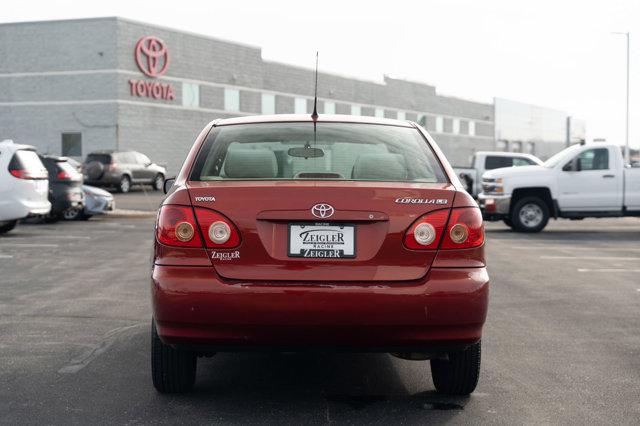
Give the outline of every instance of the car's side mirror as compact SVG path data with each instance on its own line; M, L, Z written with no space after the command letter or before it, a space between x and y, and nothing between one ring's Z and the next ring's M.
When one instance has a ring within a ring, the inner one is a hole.
M145 165L145 167L149 167L153 164L151 162L147 162L143 165Z
M176 179L175 178L169 178L164 180L163 187L163 191L166 195L167 194L169 190L173 185L174 184Z

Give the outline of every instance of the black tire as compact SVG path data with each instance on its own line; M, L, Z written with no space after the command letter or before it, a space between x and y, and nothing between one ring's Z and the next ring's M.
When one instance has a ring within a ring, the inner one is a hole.
M16 227L18 221L17 220L13 220L13 221L0 222L0 234L3 234L8 232L15 228L15 225Z
M477 342L463 351L448 354L448 360L436 359L431 359L431 370L433 382L437 391L444 394L451 395L458 395L462 396L471 394L475 389L477 385L479 377L481 360L481 342Z
M513 224L510 218L504 218L503 221L504 224L512 228L513 228Z
M83 210L78 208L72 208L65 210L62 214L62 218L65 220L79 220L80 216L83 214Z
M158 174L154 179L153 183L152 184L153 188L157 191L159 191L163 190L164 186L164 175L162 174Z
M94 216L91 214L87 214L83 212L78 216L78 219L76 220L80 220L85 221L90 219L90 218Z
M42 217L42 222L50 224L53 223L60 221L61 217L59 213L50 213Z
M549 208L545 201L537 197L524 197L517 201L512 210L510 218L514 229L519 232L536 233L542 231L547 225L550 215Z
M158 336L154 320L152 321L151 340L151 358L152 376L154 387L161 393L181 393L191 391L194 385L197 366L197 357L195 353L176 349L164 344Z
M123 175L121 178L119 183L117 187L118 192L123 193L127 193L130 191L131 187L131 180L127 175Z

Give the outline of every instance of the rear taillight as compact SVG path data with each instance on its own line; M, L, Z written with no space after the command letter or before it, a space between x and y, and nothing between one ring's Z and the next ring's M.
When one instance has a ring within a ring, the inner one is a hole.
M187 206L167 205L162 206L157 218L156 233L157 239L160 243L171 246L192 247L202 247L202 242L198 232L196 233L197 225L192 208Z
M59 180L71 180L71 175L65 171L64 170L57 172L56 178Z
M107 165L107 171L115 171L117 167L117 163L111 163Z
M221 214L212 210L196 207L195 209L197 220L207 248L232 248L240 245L240 235L235 225L227 218Z
M204 246L208 248L232 248L240 245L240 235L234 224L221 214L211 210L202 208L176 205L166 205L161 208L157 221L156 233L158 241L163 244L171 246L190 247L203 247L202 238L204 238Z
M19 179L36 180L40 180L47 179L48 175L44 173L32 173L24 169L12 168L9 171L11 175Z
M414 222L405 234L404 241L405 246L410 249L425 250L437 249L440 243L440 249L458 249L478 247L484 243L484 234L482 216L478 208L455 208L451 210L440 210L424 215Z
M473 207L467 208L456 208L452 209L447 228L441 247L441 249L451 249L472 248L481 246L484 242L484 231L482 217L480 209Z
M433 249L437 248L444 231L449 214L449 210L440 210L426 214L415 221L405 234L404 243L407 248L420 250Z

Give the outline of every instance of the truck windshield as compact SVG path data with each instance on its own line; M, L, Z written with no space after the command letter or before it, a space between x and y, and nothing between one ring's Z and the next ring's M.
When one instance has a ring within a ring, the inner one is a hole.
M199 154L191 174L190 180L295 180L299 179L330 180L425 182L432 183L447 182L443 169L427 142L415 128L398 126L354 123L318 123L314 134L314 124L310 123L275 123L223 126L213 129Z
M554 155L544 162L544 166L548 168L553 168L557 165L572 157L575 152L580 149L580 144L574 145L559 152Z

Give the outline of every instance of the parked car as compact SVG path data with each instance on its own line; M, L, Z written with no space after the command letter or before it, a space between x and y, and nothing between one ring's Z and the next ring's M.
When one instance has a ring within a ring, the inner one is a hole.
M49 185L47 171L32 146L16 144L10 140L5 140L0 143L0 234L8 232L16 226L18 220L31 216L44 215L50 211L51 205L47 198Z
M588 217L607 217L640 216L640 168L625 167L619 145L595 143L573 145L553 156L542 165L492 170L483 175L483 191L479 196L480 205L487 220L502 220L515 230L525 232L538 232L544 229L550 217L556 218L582 219Z
M145 155L134 151L97 151L87 155L84 164L85 181L88 185L107 187L113 187L120 192L124 193L129 192L132 184L142 184L151 185L156 190L162 190L166 173L165 167L154 163Z
M62 218L68 218L76 216L78 212L83 210L84 206L84 196L81 188L83 180L82 175L68 162L66 157L60 157L48 155L44 155L39 157L47 170L49 178L49 200L51 203L51 211L45 219L48 221L56 221Z
M80 173L84 172L83 171L83 167L82 163L70 157L67 157L67 162L75 169Z
M482 186L481 177L486 171L505 167L514 167L530 165L540 165L544 162L535 156L530 154L509 152L498 152L478 151L471 157L471 167L453 167L456 173L465 187L468 193L475 198L482 190Z
M404 359L431 360L432 379L438 392L467 395L475 389L480 371L480 340L487 309L489 280L485 266L482 215L475 201L468 195L432 137L415 123L370 117L338 116L276 115L219 120L208 125L196 141L158 213L152 273L152 378L159 392L182 392L194 386L197 357L223 351L262 350L319 350L326 348L364 352L389 352Z
M113 195L107 191L99 188L87 185L82 185L82 189L84 196L84 209L79 209L69 210L64 216L65 219L70 220L89 220L92 216L102 214L107 211L115 210L115 203Z

